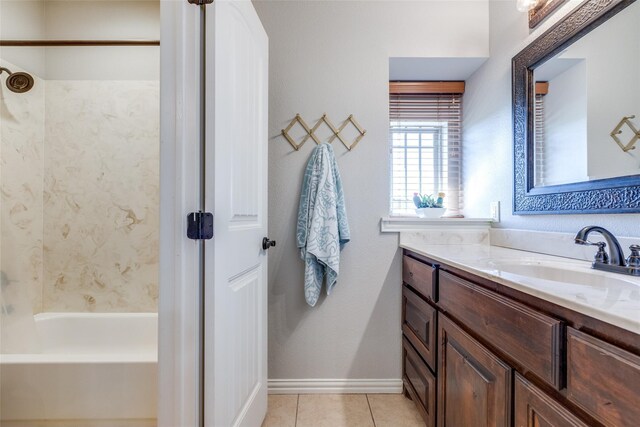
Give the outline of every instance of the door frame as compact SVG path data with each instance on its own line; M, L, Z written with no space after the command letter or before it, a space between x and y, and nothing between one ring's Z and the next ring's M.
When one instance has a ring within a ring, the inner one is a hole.
M200 98L200 36L201 32L200 7L190 4L185 0L161 0L160 96L160 235L158 365L158 427L197 426L201 421L199 404L201 380L199 373L200 342L199 293L199 242L186 239L187 213L199 211L200 193L199 160L201 119L199 106Z

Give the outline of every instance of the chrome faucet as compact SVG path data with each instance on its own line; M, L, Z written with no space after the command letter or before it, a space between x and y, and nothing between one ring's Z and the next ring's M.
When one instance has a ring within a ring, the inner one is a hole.
M639 255L640 246L636 245L630 246L631 254L627 260L625 260L624 253L618 241L612 233L602 227L596 226L587 226L580 230L575 237L575 243L581 245L588 245L597 246L598 250L592 264L592 268L605 271L631 275L640 276L640 253ZM597 232L603 236L605 242L590 242L587 238L591 232ZM609 249L608 254L605 250L608 244Z

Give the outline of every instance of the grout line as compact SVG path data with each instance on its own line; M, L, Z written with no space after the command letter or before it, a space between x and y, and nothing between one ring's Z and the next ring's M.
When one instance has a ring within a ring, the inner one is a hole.
M365 394L367 402L370 412L371 417L373 422L374 427L378 427L376 425L375 419L370 403L368 396L368 394Z
M294 427L297 427L298 416L298 412L299 402L300 395L298 393L297 398L296 407L295 420Z

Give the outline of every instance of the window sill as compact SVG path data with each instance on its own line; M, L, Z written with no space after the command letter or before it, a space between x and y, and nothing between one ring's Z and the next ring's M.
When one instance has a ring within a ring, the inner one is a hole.
M409 231L430 230L437 229L441 230L446 229L484 229L488 230L493 222L492 218L425 218L413 217L390 216L381 218L381 232L385 233L390 232L400 232Z

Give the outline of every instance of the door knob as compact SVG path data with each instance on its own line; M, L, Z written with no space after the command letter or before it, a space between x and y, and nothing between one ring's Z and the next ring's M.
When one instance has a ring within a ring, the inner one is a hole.
M269 240L269 238L268 237L264 237L262 243L262 247L264 250L268 250L271 247L275 247L276 245L276 241L274 240Z

